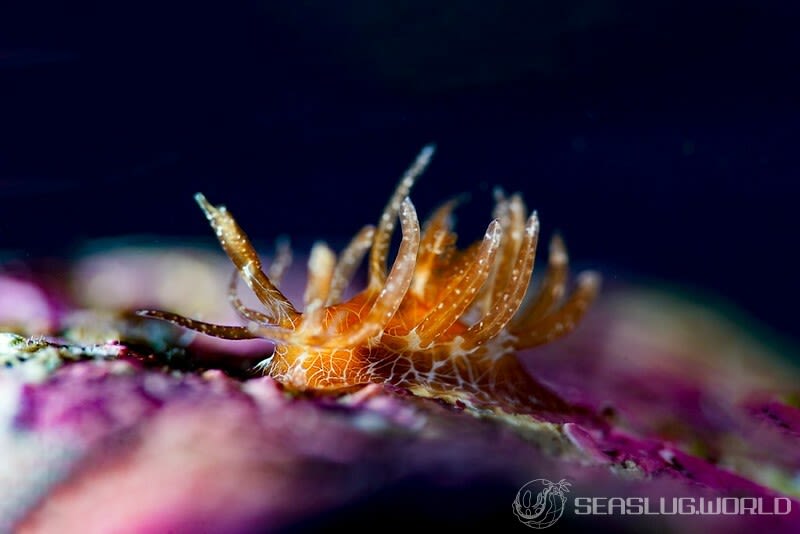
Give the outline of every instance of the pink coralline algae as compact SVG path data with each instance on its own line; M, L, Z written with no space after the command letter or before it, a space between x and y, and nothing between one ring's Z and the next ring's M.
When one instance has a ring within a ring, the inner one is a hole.
M800 421L798 371L772 349L742 333L741 326L671 295L628 287L609 287L571 337L517 355L523 368L572 408L568 414L533 410L525 414L486 409L457 399L423 398L400 386L372 384L334 396L292 391L252 369L271 347L265 341L216 341L129 313L142 306L159 307L225 322L235 319L224 309L229 267L217 255L191 250L123 249L89 257L68 268L68 286L56 292L72 299L57 301L35 281L0 276L0 287L11 288L0 301L0 355L6 365L0 375L0 532L256 532L370 524L465 526L487 520L497 529L523 528L511 507L519 488L533 479L570 482L559 526L619 530L796 532L800 527ZM762 515L748 512L682 515L673 511L685 506L760 502ZM192 292L128 291L132 287L150 287L141 278L161 281L159 287L190 283ZM613 511L648 499L651 515L622 515ZM286 274L285 292L299 294L299 277L292 271ZM135 257L140 268L122 272L116 266ZM105 287L101 282L112 273L118 283ZM596 515L585 515L585 503L594 503Z

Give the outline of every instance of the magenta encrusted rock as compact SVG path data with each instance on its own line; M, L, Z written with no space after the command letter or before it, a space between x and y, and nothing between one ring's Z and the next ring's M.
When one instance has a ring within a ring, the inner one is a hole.
M548 412L510 413L460 401L421 397L404 388L374 383L336 396L294 392L252 369L271 347L257 342L244 351L234 342L208 342L180 331L127 313L138 306L160 304L137 294L114 294L112 307L100 311L90 285L125 257L92 258L74 268L70 294L87 296L65 304L56 314L45 291L34 282L0 278L7 291L0 300L0 356L5 364L0 374L0 531L39 532L259 532L334 524L353 525L355 516L374 520L397 498L409 507L397 523L433 517L431 509L450 521L488 519L502 529L518 526L511 504L518 489L530 480L569 481L568 505L559 521L566 526L635 529L657 522L664 531L743 531L796 532L800 525L800 414L796 401L800 374L773 351L704 309L668 296L630 288L609 289L572 336L518 356L528 372L579 411L561 418ZM217 285L199 286L192 299L223 319L225 299L216 297L229 276L224 263L187 251L182 276L195 267ZM670 514L680 506L733 506L759 504L761 514ZM120 286L138 287L137 276L170 278L170 268L155 261L123 273ZM646 500L654 513L646 516L612 513ZM587 502L605 514L581 515ZM296 291L299 282L292 272L285 284Z

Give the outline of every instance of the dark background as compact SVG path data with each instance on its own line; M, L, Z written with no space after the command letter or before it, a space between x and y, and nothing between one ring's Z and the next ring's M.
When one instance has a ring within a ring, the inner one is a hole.
M610 280L645 278L672 282L723 297L784 335L796 339L800 280L797 257L798 101L798 8L788 1L669 2L662 0L451 2L344 0L335 2L265 1L201 3L177 2L3 2L0 17L0 248L30 257L70 254L87 239L135 234L180 237L211 235L190 196L197 191L228 205L251 235L266 242L285 233L301 246L315 238L342 239L366 223L375 221L398 176L424 143L435 141L439 148L434 164L411 195L422 215L456 192L472 192L472 201L461 209L459 223L463 238L479 237L489 218L493 186L522 191L530 206L538 209L546 237L556 229L563 231L575 261L599 267Z

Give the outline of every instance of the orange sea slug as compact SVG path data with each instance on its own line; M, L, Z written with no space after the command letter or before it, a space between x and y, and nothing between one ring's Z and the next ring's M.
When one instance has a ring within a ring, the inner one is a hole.
M460 251L451 227L452 200L437 209L421 230L414 206L408 198L409 190L432 158L433 146L425 147L399 182L376 227L365 226L338 256L321 242L312 247L302 313L277 288L286 264L286 253L280 254L266 275L255 250L226 207L213 207L201 193L195 197L236 269L230 287L230 301L248 326L229 326L206 323L163 311L143 310L140 315L162 319L205 334L226 339L266 338L275 341L274 353L260 364L264 372L291 390L337 392L372 383L392 384L426 396L454 399L466 398L515 412L530 408L561 411L567 406L553 393L533 379L517 360L516 351L543 344L572 331L599 290L599 277L593 272L581 273L571 294L567 295L568 261L563 242L556 236L550 243L548 268L536 293L523 304L533 270L540 226L535 212L529 215L520 196L497 194L494 217L481 240ZM368 250L368 286L348 300L343 300L343 292ZM264 307L261 311L245 307L235 290L240 276ZM386 272L391 235L399 218L403 235L394 263Z

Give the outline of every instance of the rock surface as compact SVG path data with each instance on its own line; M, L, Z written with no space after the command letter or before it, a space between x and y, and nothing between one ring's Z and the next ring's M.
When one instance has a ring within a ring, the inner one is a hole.
M84 259L72 268L68 286L56 288L30 277L0 275L0 355L6 366L0 374L0 531L45 532L252 532L372 524L472 525L484 520L499 528L521 528L510 507L519 488L531 479L568 480L571 484L562 525L630 531L653 526L666 531L715 531L757 528L788 532L800 530L800 375L783 353L752 338L743 326L668 294L628 288L609 289L575 334L546 347L519 355L529 371L568 401L588 408L596 418L563 422L513 414L480 412L376 384L337 398L287 394L277 382L249 371L270 349L268 342L218 342L126 314L139 306L155 306L233 324L233 316L225 309L228 266L216 256L194 251L175 252L122 250ZM745 498L786 515L670 515L682 497L693 504ZM609 498L648 498L657 515L579 515L572 498L600 498L601 513ZM289 292L300 287L299 277L289 280Z

